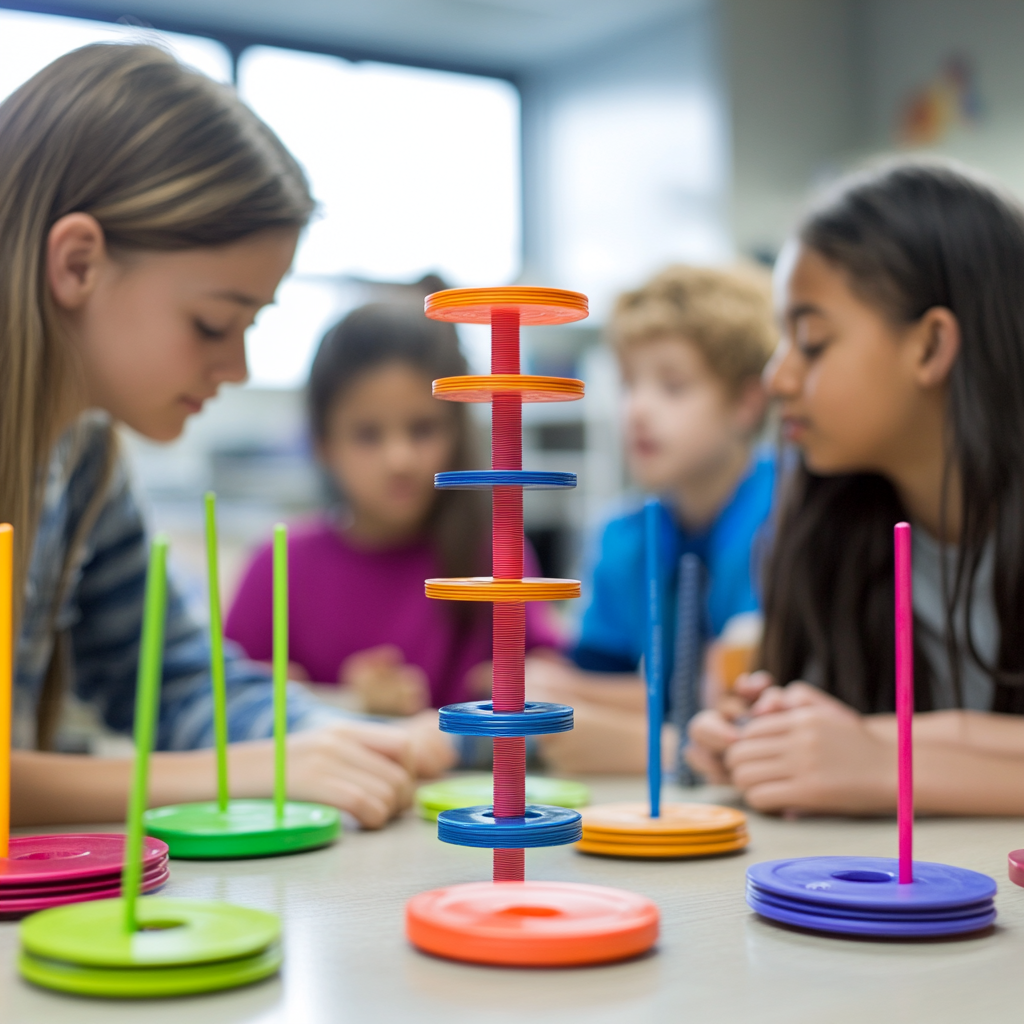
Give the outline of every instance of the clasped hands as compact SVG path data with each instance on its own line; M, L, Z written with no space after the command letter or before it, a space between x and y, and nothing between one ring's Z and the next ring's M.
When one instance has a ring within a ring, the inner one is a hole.
M815 687L799 680L779 688L765 671L741 676L732 689L717 701L715 707L701 712L691 721L686 759L710 783L735 785L751 809L794 814L829 813L864 815L891 811L895 807L896 759L891 731Z

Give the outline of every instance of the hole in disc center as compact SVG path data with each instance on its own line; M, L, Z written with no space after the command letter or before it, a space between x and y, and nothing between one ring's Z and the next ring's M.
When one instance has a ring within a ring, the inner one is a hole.
M866 869L850 869L836 872L832 874L833 878L846 881L864 883L881 883L890 882L894 876L888 872Z

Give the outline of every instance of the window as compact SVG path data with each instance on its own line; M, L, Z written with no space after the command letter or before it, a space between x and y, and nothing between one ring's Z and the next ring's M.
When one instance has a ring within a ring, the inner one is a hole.
M59 56L82 46L99 42L155 42L170 49L179 59L218 81L229 82L232 76L231 55L222 44L207 38L148 30L122 25L72 18L5 10L0 10L0 101Z
M321 209L300 244L293 275L279 289L277 306L263 313L248 336L252 384L264 386L294 386L304 380L317 341L325 328L356 302L353 280L412 281L433 270L453 285L502 284L516 278L520 264L519 99L515 88L502 80L369 62L353 63L338 58L267 47L252 47L241 55L238 72L239 93L274 130L305 167Z

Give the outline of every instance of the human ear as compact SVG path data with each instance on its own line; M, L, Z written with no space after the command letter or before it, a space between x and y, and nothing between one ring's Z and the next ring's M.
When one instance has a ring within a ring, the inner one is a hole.
M47 241L47 280L55 302L61 308L70 311L79 309L94 289L100 268L107 258L104 232L97 220L89 214L78 212L61 217L50 229Z
M945 382L959 353L961 341L961 333L958 320L952 311L944 307L933 307L925 312L912 329L916 337L916 360L915 373L919 385L925 388L935 387Z

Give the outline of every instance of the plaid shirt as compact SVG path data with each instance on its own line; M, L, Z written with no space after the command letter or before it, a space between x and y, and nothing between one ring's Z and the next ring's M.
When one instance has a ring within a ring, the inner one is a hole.
M102 486L112 442L107 420L92 413L82 418L58 443L48 471L43 508L31 560L16 660L13 733L15 747L31 748L36 745L37 709L58 631L67 635L70 656L66 683L80 700L94 707L106 725L117 732L130 733L133 724L136 680L148 553L145 525L123 460L116 461L96 518L72 558L64 592L57 599L68 551L98 489ZM173 582L169 583L163 675L157 742L158 750L180 750L213 746L212 703L207 632L190 614ZM272 735L272 684L268 671L242 659L240 649L226 644L229 736L233 742ZM343 716L295 687L289 693L289 729L311 728Z

